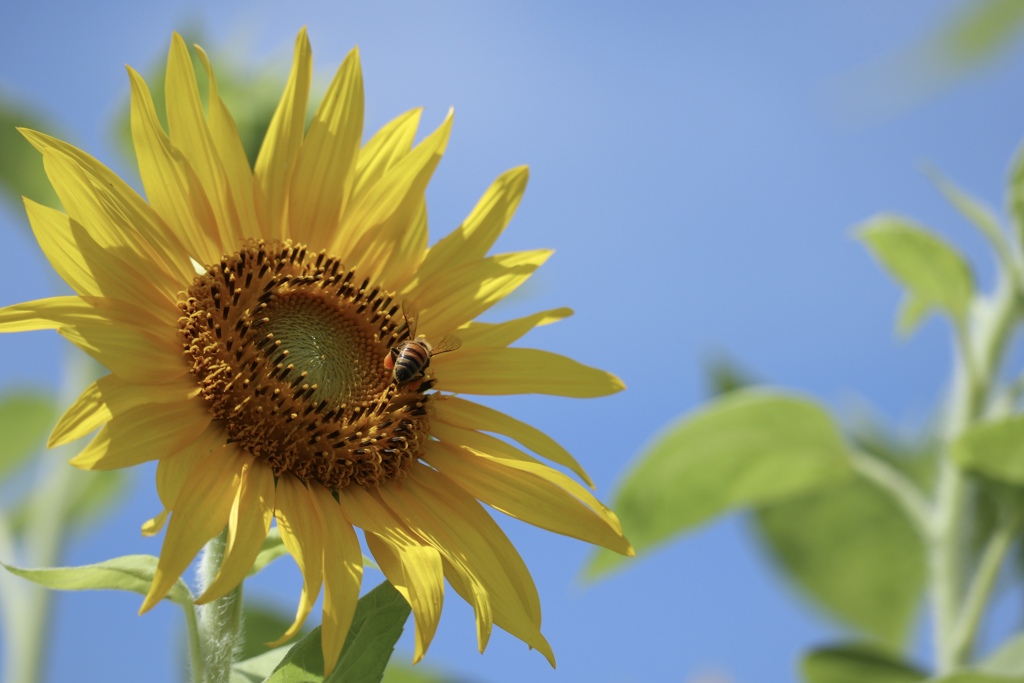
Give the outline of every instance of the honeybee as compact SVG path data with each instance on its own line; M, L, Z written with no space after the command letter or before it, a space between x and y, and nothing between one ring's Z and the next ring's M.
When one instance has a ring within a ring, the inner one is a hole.
M386 368L393 369L393 379L397 386L422 376L428 366L432 357L439 354L457 350L461 345L461 341L453 335L446 335L436 344L430 344L424 335L416 335L417 310L410 302L404 300L402 307L409 338L392 347L384 362Z

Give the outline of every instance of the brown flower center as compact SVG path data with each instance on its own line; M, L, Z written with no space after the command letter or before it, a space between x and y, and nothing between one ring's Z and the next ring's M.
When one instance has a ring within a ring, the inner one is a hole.
M421 454L429 427L426 408L432 381L396 385L384 363L392 348L410 337L401 309L390 294L362 279L326 253L310 254L302 244L258 241L207 268L179 298L184 352L214 417L224 423L229 438L250 453L268 462L278 477L287 472L336 490L353 483L370 487L401 476Z

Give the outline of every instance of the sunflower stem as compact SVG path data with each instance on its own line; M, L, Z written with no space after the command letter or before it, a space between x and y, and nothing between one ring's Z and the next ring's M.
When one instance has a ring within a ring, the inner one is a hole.
M229 683L231 669L239 644L242 622L242 583L226 595L198 608L198 631L201 654L201 670L197 671L193 661L193 678L204 683ZM223 560L227 542L226 530L206 544L199 566L200 594L213 582L219 571Z

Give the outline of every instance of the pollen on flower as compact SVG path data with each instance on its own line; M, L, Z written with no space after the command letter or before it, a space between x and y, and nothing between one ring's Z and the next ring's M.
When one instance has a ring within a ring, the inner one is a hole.
M252 241L239 251L209 265L179 297L184 354L214 418L223 421L228 437L253 455L266 461L278 476L286 472L338 491L352 483L368 487L401 477L421 455L429 430L427 406L433 381L397 386L384 362L393 346L409 338L409 331L392 294L373 286L324 252L310 254L304 245L282 242Z

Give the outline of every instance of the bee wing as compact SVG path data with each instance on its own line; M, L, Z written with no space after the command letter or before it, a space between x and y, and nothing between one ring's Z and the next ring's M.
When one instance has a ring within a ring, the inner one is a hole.
M461 347L462 343L458 337L453 335L445 335L437 344L432 347L431 356L443 353L454 351Z
M416 338L416 328L419 311L415 303L407 299L402 301L402 310L408 332L408 338L411 340Z

